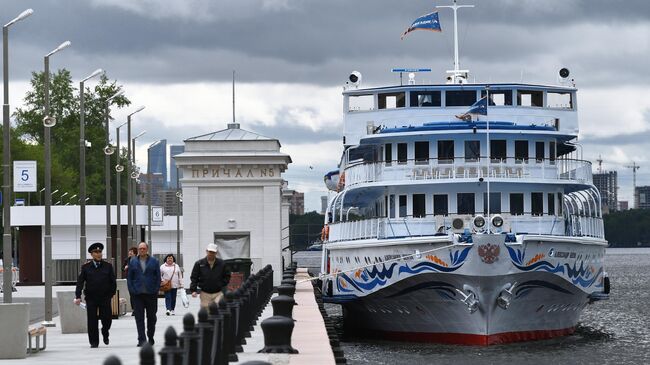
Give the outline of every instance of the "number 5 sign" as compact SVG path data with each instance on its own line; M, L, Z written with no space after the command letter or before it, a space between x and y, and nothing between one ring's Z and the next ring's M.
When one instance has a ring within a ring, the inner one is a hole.
M13 169L14 183L13 190L16 192L37 192L37 166L36 161L14 161L14 171Z

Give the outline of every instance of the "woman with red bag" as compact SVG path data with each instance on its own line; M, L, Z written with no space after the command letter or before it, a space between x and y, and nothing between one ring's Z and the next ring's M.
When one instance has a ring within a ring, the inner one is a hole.
M164 263L160 266L161 278L161 290L165 292L165 297L166 315L175 315L176 298L178 289L183 287L182 280L182 275L181 268L176 264L176 260L173 254L169 254L164 258Z

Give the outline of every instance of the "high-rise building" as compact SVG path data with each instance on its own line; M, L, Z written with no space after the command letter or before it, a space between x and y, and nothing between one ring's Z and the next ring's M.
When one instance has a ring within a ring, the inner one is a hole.
M150 174L142 174L140 180L141 180L140 189L141 193L138 197L138 204L142 204L144 205L148 204L149 185L149 177L151 177L151 201L153 206L161 206L160 191L164 190L164 180L163 175L159 173L154 173Z
M177 173L179 174L178 179L182 178L182 170L177 170L175 158L173 157L184 152L184 145L170 145L170 178L169 185L170 189L177 189Z
M635 203L635 208L640 209L649 209L650 207L650 186L637 186L635 192L635 198L638 199Z
M304 193L293 190L284 190L291 193L290 202L290 206L289 210L290 214L297 215L304 215Z
M177 190L167 189L159 191L159 195L164 214L165 215L172 215L170 216L182 215L182 202L179 206L178 202L178 198L176 194Z
M325 196L321 196L321 214L325 214L325 213L327 209L328 198L325 194Z
M617 171L607 171L605 172L593 174L593 183L599 191L601 196L601 207L604 213L612 212L618 210L617 183Z
M149 156L150 160L149 165L151 171L147 171L156 174L161 174L163 179L163 188L167 187L167 176L168 178L167 169L167 140L163 139L156 145L152 148L150 148L150 152Z

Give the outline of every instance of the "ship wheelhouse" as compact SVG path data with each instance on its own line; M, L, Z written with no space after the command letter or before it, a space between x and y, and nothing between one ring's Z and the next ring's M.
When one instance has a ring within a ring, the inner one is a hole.
M486 94L486 85L474 85L408 86L346 91L344 95L345 139L346 149L340 165L341 182L338 193L330 201L327 218L330 242L354 240L440 235L456 232L533 234L559 236L586 236L600 239L604 238L599 194L592 183L591 162L581 160L575 139L577 135L577 116L575 88L514 84L489 85L489 113L469 122L455 118Z

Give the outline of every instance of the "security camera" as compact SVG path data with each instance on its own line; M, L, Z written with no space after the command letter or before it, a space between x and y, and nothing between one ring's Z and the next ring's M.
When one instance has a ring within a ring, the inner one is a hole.
M559 76L563 79L569 78L570 72L567 68L563 68L559 70Z
M349 81L354 84L357 85L358 85L361 83L362 77L361 73L357 71L353 71L349 76Z

